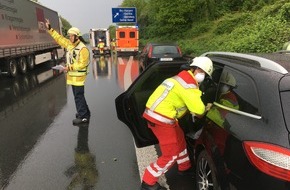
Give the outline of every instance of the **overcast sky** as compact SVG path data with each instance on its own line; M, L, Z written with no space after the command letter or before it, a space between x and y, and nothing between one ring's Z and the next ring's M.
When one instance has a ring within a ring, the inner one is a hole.
M68 21L69 21L71 25L80 29L83 34L88 33L90 28L108 28L108 26L114 24L112 21L112 8L115 8L122 4L123 0L38 0L41 4L45 6L58 12L59 16L60 15Z

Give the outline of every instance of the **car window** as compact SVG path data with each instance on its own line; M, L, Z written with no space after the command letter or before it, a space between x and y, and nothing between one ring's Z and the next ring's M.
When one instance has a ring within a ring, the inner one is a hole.
M155 46L153 50L153 54L166 54L164 53L171 54L178 54L178 51L176 47L174 46Z
M120 38L125 38L125 32L120 32L119 35Z
M252 114L259 115L258 104L258 96L256 87L254 82L249 76L237 71L230 69L226 68L222 73L219 84L218 96L217 102L231 108L238 109L238 110Z
M130 32L129 35L130 38L135 38L135 32Z
M209 103L213 103L216 98L217 91L218 87L217 84L218 86L220 76L223 70L223 68L219 66L214 65L214 70L211 77L206 77L202 83L201 83L199 88L202 92L202 96L201 97L204 104L206 105Z

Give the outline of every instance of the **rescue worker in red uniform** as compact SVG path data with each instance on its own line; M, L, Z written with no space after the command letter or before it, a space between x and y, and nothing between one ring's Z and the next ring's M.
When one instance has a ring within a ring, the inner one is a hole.
M69 39L68 39L61 35L51 27L49 20L46 19L46 27L48 32L56 42L67 50L66 57L66 67L63 68L67 73L66 78L67 84L72 86L72 89L74 97L77 112L76 117L73 121L73 125L77 125L88 122L90 118L90 111L85 98L84 93L84 88L86 77L88 73L88 66L90 62L90 56L88 48L85 46L85 42L82 37L79 29L74 27L70 28L68 31Z
M157 182L160 176L166 172L177 162L179 173L184 174L191 170L191 164L187 150L183 131L177 122L188 110L194 117L202 117L209 108L205 106L201 99L202 92L199 89L199 85L204 79L206 75L211 76L213 69L212 61L207 57L197 57L192 60L189 71L184 70L175 76L167 79L160 85L155 90L146 103L146 108L142 116L148 121L148 126L158 139L162 155L158 158L156 162L151 163L146 169L142 179L141 190L161 190L166 189Z

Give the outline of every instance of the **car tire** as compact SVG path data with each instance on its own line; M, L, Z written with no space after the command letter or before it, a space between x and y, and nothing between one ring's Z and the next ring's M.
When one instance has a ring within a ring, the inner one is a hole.
M196 189L199 190L221 190L221 188L218 182L217 177L217 171L213 161L205 150L203 150L199 155L196 164Z

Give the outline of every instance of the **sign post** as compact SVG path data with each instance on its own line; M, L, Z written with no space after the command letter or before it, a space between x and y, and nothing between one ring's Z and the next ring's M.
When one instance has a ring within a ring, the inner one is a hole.
M136 8L134 7L130 7L128 8L112 8L112 22L115 23L136 23Z

